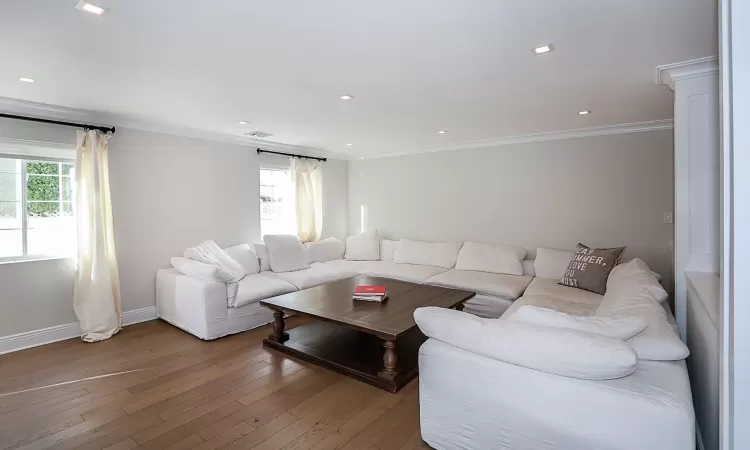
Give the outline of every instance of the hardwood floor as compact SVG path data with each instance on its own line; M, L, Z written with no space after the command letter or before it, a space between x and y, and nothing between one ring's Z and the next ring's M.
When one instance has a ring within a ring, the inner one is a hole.
M92 344L73 339L0 356L0 449L97 449L120 450L143 449L379 449L383 450L429 448L421 440L419 429L418 380L413 381L396 395L264 348L260 342L271 330L267 327L209 342L204 342L162 321L156 320L126 327L111 340ZM288 321L288 329L302 323L301 319L293 318Z

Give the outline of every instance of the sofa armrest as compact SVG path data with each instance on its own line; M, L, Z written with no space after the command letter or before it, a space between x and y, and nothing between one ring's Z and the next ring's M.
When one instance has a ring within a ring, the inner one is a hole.
M208 324L226 321L228 316L227 295L227 285L221 282L202 280L185 275L173 268L168 269L162 269L157 272L156 289L156 298L157 316L203 339L214 339L216 333L209 331Z
M544 372L572 378L599 380L619 378L632 374L636 368L637 357L634 351L622 340L580 331L492 319L485 319L455 310L432 307L418 308L414 314L415 321L425 335L470 352L501 361Z

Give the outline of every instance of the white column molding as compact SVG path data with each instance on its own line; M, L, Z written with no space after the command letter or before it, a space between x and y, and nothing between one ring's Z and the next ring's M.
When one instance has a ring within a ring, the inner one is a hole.
M709 57L702 58L675 63L657 66L656 71L656 84L664 84L674 91L676 82L693 78L698 78L713 74L719 74L719 63L717 55Z
M683 340L686 336L687 290L685 271L719 272L719 218L720 210L719 175L719 74L717 57L712 57L661 66L657 68L657 80L674 91L674 174L675 181L674 244L675 315Z
M723 203L722 216L722 287L721 424L721 450L738 450L750 448L750 386L747 382L750 378L750 299L750 126L750 39L750 3L746 0L719 0L722 97L722 178Z

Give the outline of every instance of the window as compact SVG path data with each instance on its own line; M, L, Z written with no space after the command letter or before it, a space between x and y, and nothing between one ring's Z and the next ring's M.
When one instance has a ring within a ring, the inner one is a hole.
M25 257L73 255L76 250L76 222L73 205L73 195L74 163L66 161L43 161L0 157L0 260L24 259Z
M296 226L294 212L293 190L288 168L266 166L260 168L260 203L261 237L270 234L296 234Z

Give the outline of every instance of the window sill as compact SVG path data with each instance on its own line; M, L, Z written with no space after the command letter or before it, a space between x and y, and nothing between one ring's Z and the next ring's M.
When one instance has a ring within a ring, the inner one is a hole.
M40 261L61 260L73 260L77 258L75 256L65 255L51 256L38 255L34 256L19 257L7 258L0 258L0 265L20 263L36 262Z

